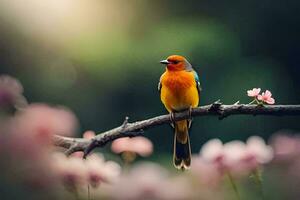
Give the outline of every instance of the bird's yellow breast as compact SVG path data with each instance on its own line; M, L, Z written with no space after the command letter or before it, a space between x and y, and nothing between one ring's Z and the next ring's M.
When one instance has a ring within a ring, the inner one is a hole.
M197 107L199 103L199 96L193 72L183 71L167 71L161 76L161 86L162 84L161 93L161 99L167 110L170 112L178 111L190 108L191 107Z

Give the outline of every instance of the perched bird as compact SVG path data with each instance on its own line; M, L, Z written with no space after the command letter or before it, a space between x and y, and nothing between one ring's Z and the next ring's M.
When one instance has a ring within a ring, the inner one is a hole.
M193 69L191 64L182 56L176 55L171 55L165 60L160 61L160 63L166 65L166 71L162 75L159 82L158 87L160 94L161 100L167 110L170 114L173 127L175 131L174 140L174 145L173 160L174 166L178 169L184 170L189 168L191 163L191 151L189 135L189 130L191 123L191 118L187 120L182 120L174 122L174 113L185 110L189 110L191 116L191 109L198 106L199 102L201 88L198 75Z

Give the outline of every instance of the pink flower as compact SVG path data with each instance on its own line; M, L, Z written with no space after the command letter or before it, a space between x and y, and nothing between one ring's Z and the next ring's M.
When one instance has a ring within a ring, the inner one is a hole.
M286 130L282 130L274 134L274 135L271 139L271 143L274 150L274 162L280 171L275 173L280 174L280 180L281 186L287 186L286 189L287 192L290 192L290 186L299 184L300 176L300 137L299 133L291 131ZM297 199L300 193L297 193L293 199Z
M223 159L223 147L224 147L222 142L218 139L212 139L210 140L202 146L200 153L200 156L205 160L209 162L217 162Z
M87 168L87 181L90 183L92 187L97 187L102 183L112 183L116 181L116 180L119 176L121 172L121 168L116 162L110 161L105 162L104 158L102 155L96 154L92 154L94 155L89 156L86 161L85 163Z
M294 162L294 160L299 160L300 156L300 139L299 135L292 135L280 132L279 135L277 132L273 137L271 141L272 147L274 148L275 160L278 161L285 161Z
M273 104L275 103L275 99L273 98L272 97L272 93L268 90L266 90L266 91L261 94L263 95L259 95L258 94L257 99L264 102L268 104Z
M108 193L111 197L111 199L122 200L154 199L165 199L163 200L172 199L194 199L190 196L196 192L192 190L190 181L186 180L186 177L174 177L170 178L168 172L162 167L156 164L150 163L144 163L133 167L129 172L125 174L114 184L110 187Z
M252 90L248 90L247 93L249 97L257 97L259 94L261 90L261 88L253 88Z
M130 137L125 138L121 138L113 141L112 144L111 148L113 152L118 153L127 152L131 152L136 153L142 156L149 156L153 151L153 147L152 142L148 139L144 137L138 136L140 137L128 138Z
M257 168L264 164L269 163L273 158L273 151L271 147L265 144L264 140L257 136L253 136L248 139L246 143L239 141L234 141L224 144L224 164L234 176L243 176L247 175Z
M96 135L94 131L88 130L89 131L85 131L83 134L83 138L87 139L91 139L95 137L95 135Z
M80 158L74 156L68 157L61 153L54 153L52 157L52 167L54 171L62 182L64 186L65 186L69 189L75 189L86 186L87 183L91 184L92 187L96 188L102 183L111 183L115 182L118 178L121 172L121 167L116 163L112 161L105 161L103 156L100 154L93 154L87 158L87 160Z
M52 159L53 166L52 164L53 169L57 175L58 177L66 188L72 191L76 191L77 187L81 187L86 183L86 179L87 169L84 163L83 159L76 157L66 157L64 154L60 153L56 153L52 155Z
M272 147L267 145L266 144L262 138L257 136L253 136L249 138L248 139L246 144L247 146L247 153L255 157L256 161L260 164L264 164L268 163L273 159L274 155L274 153Z
M223 145L221 141L217 139L210 140L203 146L200 152L200 156L202 159L210 164L212 163L216 166L215 168L222 174L227 171L234 175L240 176L246 175L250 173L255 169L261 165L265 164L271 161L273 157L273 151L271 147L265 144L265 143L260 137L254 136L248 139L246 143L239 141L232 141L227 143Z
M77 120L75 116L72 112L65 108L61 107L51 107L47 105L35 103L30 105L23 110L18 112L15 120L15 132L21 136L25 137L29 137L42 144L47 144L51 143L52 137L55 134L70 136L74 133L77 126Z
M192 159L191 170L192 174L196 176L198 178L199 182L209 187L217 187L220 183L223 177L223 173L224 174L222 170L220 170L218 163L214 162L210 162L202 157L200 156L195 155Z

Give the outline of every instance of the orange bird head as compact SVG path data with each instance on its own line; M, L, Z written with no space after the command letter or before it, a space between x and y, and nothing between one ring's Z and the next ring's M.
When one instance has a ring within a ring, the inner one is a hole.
M167 59L160 61L160 63L167 65L167 69L173 71L179 71L184 70L191 71L192 69L192 68L191 64L187 61L185 57L178 55L172 55L167 58Z

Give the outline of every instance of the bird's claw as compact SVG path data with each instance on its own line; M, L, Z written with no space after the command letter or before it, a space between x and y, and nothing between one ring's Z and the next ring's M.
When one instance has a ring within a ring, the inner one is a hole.
M193 117L192 119L192 114L193 108L191 107L189 107L188 112L189 117L188 122L188 127L190 128L192 123Z
M170 112L170 119L171 123L170 123L173 128L175 127L175 113L174 112Z

